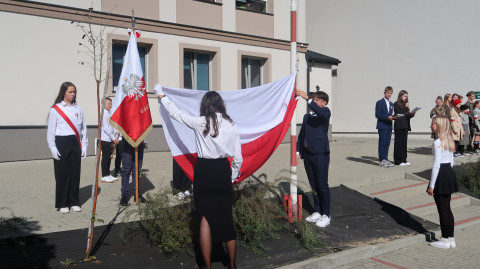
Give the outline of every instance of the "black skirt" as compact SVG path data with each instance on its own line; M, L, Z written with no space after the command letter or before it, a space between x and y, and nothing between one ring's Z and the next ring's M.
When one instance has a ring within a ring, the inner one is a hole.
M455 173L450 163L442 163L440 166L439 172L435 183L434 194L445 195L449 195L453 193L458 192L458 184Z
M231 181L231 172L230 164L227 158L217 159L212 159L198 158L194 171L194 178L193 182L194 198L195 205L199 222L204 216L210 227L212 240L213 244L236 239L236 233L233 221L233 213L232 209L233 203L233 189Z

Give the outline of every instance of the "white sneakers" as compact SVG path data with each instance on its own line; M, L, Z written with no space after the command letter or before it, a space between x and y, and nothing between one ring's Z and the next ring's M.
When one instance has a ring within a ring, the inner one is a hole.
M73 206L69 209L68 207L64 207L59 209L59 211L63 214L69 213L70 209L73 211L76 212L80 212L82 211L80 206Z
M69 213L69 208L67 207L63 207L65 208L60 208L59 211L63 214Z
M185 198L190 196L191 195L189 191L189 190L184 191L186 192L179 192L174 196L179 200L183 200Z
M409 166L412 164L408 162L404 162L406 163L401 163L398 165L403 166Z
M317 212L314 213L308 217L306 219L307 222L315 222L315 223L319 220L320 220L322 216Z
M320 219L316 222L316 226L323 228L329 225L330 223L331 218L326 215L322 215Z
M440 240L433 242L429 243L429 245L438 248L446 249L450 248L454 248L456 247L456 243L454 238L453 237L447 238L443 238L443 236Z
M330 224L331 218L326 215L321 215L320 213L316 212L314 213L305 219L308 223L309 222L317 224L315 225L322 228L327 226Z
M113 183L113 182L118 180L118 178L116 177L114 177L110 175L108 176L102 177L101 180L103 182L109 183Z
M81 210L82 212L81 207L77 206L72 206L71 209L72 211L77 212L81 212Z

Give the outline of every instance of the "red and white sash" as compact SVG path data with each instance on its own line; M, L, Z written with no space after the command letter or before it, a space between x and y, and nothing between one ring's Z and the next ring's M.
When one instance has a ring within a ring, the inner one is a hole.
M68 117L58 105L54 105L53 107L59 114L67 123L72 129L73 130L75 134L80 147L81 150L82 148L82 146L79 134L77 129L70 119Z

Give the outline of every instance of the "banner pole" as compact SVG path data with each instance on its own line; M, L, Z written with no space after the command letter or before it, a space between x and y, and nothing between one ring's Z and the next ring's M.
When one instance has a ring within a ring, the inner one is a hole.
M135 200L137 204L139 203L138 198L139 189L138 180L139 176L138 165L138 147L135 147L135 180L135 185L136 189L135 198L136 196Z

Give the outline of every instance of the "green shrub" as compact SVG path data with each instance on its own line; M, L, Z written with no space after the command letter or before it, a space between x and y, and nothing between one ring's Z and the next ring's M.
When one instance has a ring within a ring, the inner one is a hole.
M478 196L480 196L480 159L478 162L466 164L466 174L458 177L459 181L468 189L474 194Z
M0 207L0 212L3 211L9 211L10 215L9 217L0 216L0 238L5 238L22 236L25 234L24 233L21 228L27 226L28 220L27 218L23 217L17 217L10 208L4 207Z
M243 183L242 189L236 191L237 198L233 205L233 211L234 221L237 231L237 235L241 243L253 252L257 254L262 254L266 248L263 244L266 239L279 238L278 232L283 228L280 220L284 219L284 215L283 206L278 194L274 190L273 185L268 183L255 185L250 182ZM266 198L268 193L274 194L274 198ZM264 174L262 176L266 178Z
M175 206L169 205L169 190L165 190L151 195L147 193L147 203L143 204L139 204L131 209L129 208L126 213L124 219L124 227L122 230L122 235L124 239L124 228L128 226L127 222L134 215L139 217L141 227L146 231L148 235L165 253L173 258L182 250L192 247L192 232L190 223L192 218L192 204L190 199L184 199L179 205Z
M318 234L316 226L303 220L297 220L293 223L295 224L296 231L295 235L299 240L302 246L306 249L310 251L314 248L317 247L321 247L324 245L321 240L319 234Z

